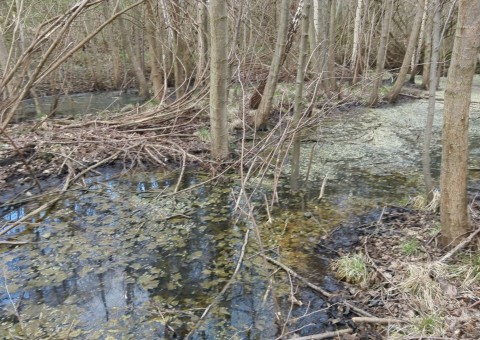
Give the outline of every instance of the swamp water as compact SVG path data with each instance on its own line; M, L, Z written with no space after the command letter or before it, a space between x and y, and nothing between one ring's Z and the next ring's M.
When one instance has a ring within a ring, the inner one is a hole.
M161 173L137 173L122 177L108 176L88 179L86 186L69 193L52 209L33 222L39 225L24 230L20 236L32 241L28 244L1 249L2 274L0 278L0 338L12 338L16 335L27 335L31 338L123 339L183 338L231 277L241 253L246 230L252 228L252 223L231 214L240 188L238 179L232 178L220 183L201 184L208 176L189 172L183 176L181 189L193 186L191 190L170 197L178 180L178 175ZM417 101L396 106L326 119L318 133L319 139L304 196L289 194L286 176L280 176L279 203L272 211L273 224L266 223L265 196L271 197L273 177L264 180L252 198L253 205L257 207L254 216L261 231L264 250L272 256L278 251L282 262L327 290L335 290L338 284L327 272L327 262L316 246L327 231L341 224L363 223L375 220L385 204L398 202L417 193L421 188L420 166L421 134L425 119L426 101ZM333 330L326 321L337 316L335 308L329 308L319 295L294 283L282 272L264 265L253 230L237 278L193 335L193 339L272 339L289 332L304 335ZM479 111L472 114L471 162L475 168L480 153ZM4 221L14 221L34 208L34 204L4 209L1 216ZM303 150L302 174L306 173L312 143L306 143ZM274 320L277 307L281 310L284 319L289 319L288 328ZM322 181L329 174L324 199L317 201ZM478 178L473 171L470 180L471 190L478 190ZM441 120L435 120L435 138L438 142ZM301 306L289 298L292 289ZM438 163L438 146L434 151Z
M38 97L39 108L43 115L47 115L55 108L55 116L68 117L73 117L89 113L94 114L104 111L114 112L133 105L140 104L146 100L140 98L136 92L120 91L109 91L107 92L101 92L81 93L59 96L55 107L56 98L53 96ZM22 102L14 118L15 122L38 119L37 109L33 99L27 99Z

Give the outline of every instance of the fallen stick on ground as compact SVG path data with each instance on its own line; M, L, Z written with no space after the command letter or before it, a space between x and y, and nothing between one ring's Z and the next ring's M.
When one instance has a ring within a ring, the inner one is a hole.
M353 333L353 330L349 328L346 329L343 329L336 331L327 332L308 336L291 338L297 340L314 340L330 338L339 336L343 334Z
M372 323L381 324L400 323L407 323L408 321L392 318L387 318L367 317L354 317L353 316L352 321L356 323Z

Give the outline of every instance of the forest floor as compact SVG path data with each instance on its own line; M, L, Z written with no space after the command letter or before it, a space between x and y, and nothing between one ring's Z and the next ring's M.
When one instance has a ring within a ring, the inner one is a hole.
M338 258L332 262L338 277L350 283L345 283L344 298L356 306L362 308L364 313L351 319L353 323L348 324L355 331L350 335L343 335L344 339L386 338L391 339L480 339L480 257L478 239L470 243L465 242L461 248L451 251L441 247L439 243L440 226L435 204L426 207L418 208L424 203L416 200L407 208L385 208L377 221L366 225L356 225L338 228L332 231L319 245L319 252L331 251ZM480 202L474 198L470 206L475 228L480 231Z

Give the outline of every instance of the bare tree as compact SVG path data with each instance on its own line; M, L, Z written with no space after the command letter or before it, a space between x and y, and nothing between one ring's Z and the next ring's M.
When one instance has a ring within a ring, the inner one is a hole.
M471 96L471 88L476 65L477 54L480 47L480 0L460 0L459 4L457 25L451 63L449 71L445 93L444 120L442 140L441 189L441 215L442 233L445 244L458 243L470 229L470 224L467 206L467 177L469 113Z

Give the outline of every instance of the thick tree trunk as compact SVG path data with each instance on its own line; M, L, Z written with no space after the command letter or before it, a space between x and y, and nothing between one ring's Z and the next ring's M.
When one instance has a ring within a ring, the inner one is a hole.
M212 157L217 160L222 160L228 158L228 131L226 114L227 110L228 78L228 28L226 4L224 0L209 0L210 16L211 46L211 54L210 77L211 84L210 95L210 112L211 134L211 147Z
M416 11L416 15L413 24L408 43L403 62L401 67L397 78L393 86L388 95L389 102L395 102L404 84L410 66L410 62L413 55L418 36L420 29L423 16L424 6L425 0L418 0Z
M277 83L281 65L282 65L284 57L287 40L287 34L289 14L290 0L282 0L281 5L281 9L280 24L278 30L276 45L275 50L270 69L261 100L255 119L255 124L256 128L260 127L266 120L271 110L273 98Z
M393 6L394 0L387 0L385 4L381 27L381 35L377 53L376 70L372 86L372 90L371 95L369 101L369 105L373 107L377 105L378 101L378 94L382 79L386 57L387 46L388 38L390 30L390 25L393 12Z
M433 47L431 55L431 61L427 64L431 67L430 76L430 84L429 97L427 121L424 136L424 141L422 159L422 166L427 199L430 201L433 199L433 182L431 174L430 161L431 163L430 150L435 109L436 98L437 66L439 58L440 40L440 35L441 27L440 23L441 17L441 7L440 0L433 0L432 5L433 5L434 13L433 23L432 40Z
M445 93L444 120L442 140L441 193L441 220L443 240L444 244L457 244L470 228L470 224L467 206L467 177L469 113L472 81L475 70L477 54L480 47L480 0L460 0L459 4L457 26L452 56Z
M294 105L294 115L292 125L294 129L298 129L299 122L300 122L302 113L303 94L305 73L305 67L308 51L309 19L310 8L311 0L305 0L302 16L301 36L300 41L298 65L297 72ZM300 131L297 130L294 135L293 141L292 158L291 183L291 187L294 192L298 190L299 171L300 157L301 135Z

